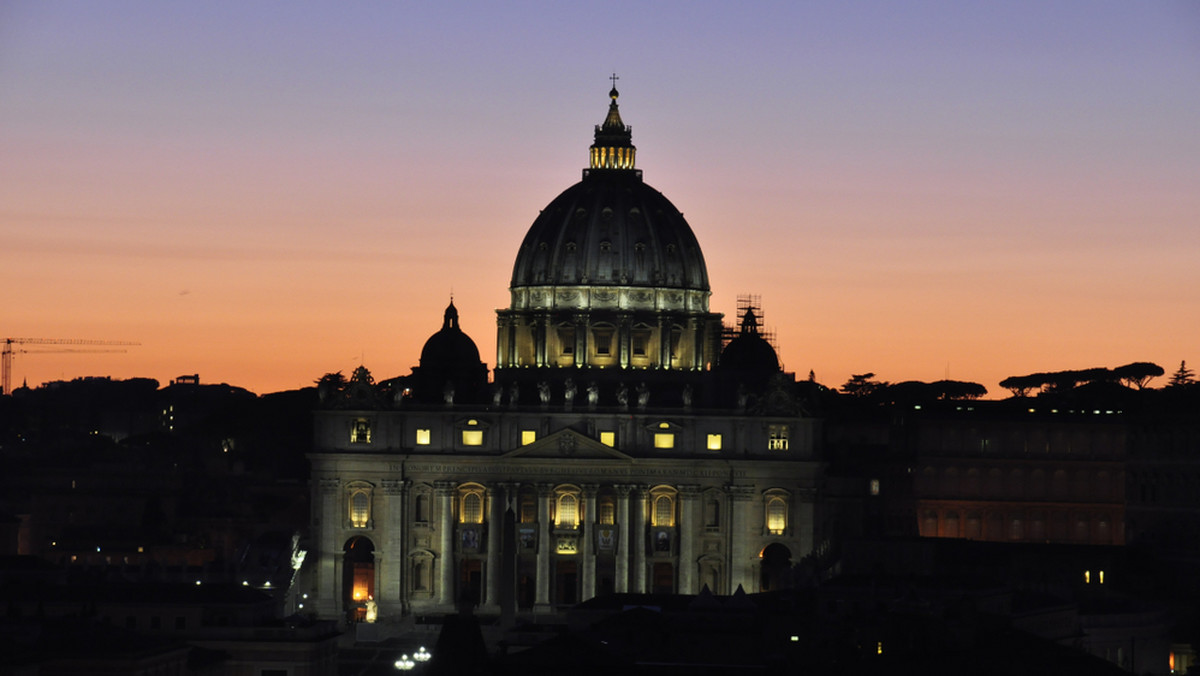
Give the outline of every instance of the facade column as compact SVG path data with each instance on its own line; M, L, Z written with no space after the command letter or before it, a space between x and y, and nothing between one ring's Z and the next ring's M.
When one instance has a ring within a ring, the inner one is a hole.
M617 327L618 353L618 361L620 368L625 369L629 368L630 363L632 323L629 313L620 313L618 317Z
M730 530L729 591L732 594L740 584L745 592L752 593L756 591L752 584L752 575L749 569L750 561L750 529L749 514L753 491L753 486L743 486L729 485L726 490L730 498L731 511Z
M499 608L499 585L501 564L500 560L501 552L501 540L505 502L503 493L500 487L488 487L485 492L488 512L487 523L485 584L485 592L484 605L488 608Z
M659 344L659 352L658 359L660 368L667 369L672 368L670 347L671 339L671 324L660 314L658 318L658 332L660 337Z
M405 592L406 566L407 510L408 482L404 480L382 480L382 492L384 499L384 519L373 518L386 535L382 547L381 556L376 556L377 586L376 600L380 616L404 614L408 604Z
M536 581L534 605L535 611L548 611L550 607L551 552L553 548L550 525L551 517L550 502L553 495L553 484L538 484L538 546L536 564Z
M500 316L497 321L498 328L496 350L496 368L503 368L506 366L507 342L509 335L509 323L507 317Z
M633 514L630 541L632 550L633 580L632 592L637 593L646 593L646 579L647 575L645 555L647 500L647 494L645 485L637 485L636 494L631 503Z
M536 318L535 334L536 338L535 349L535 364L539 367L543 367L547 365L548 355L548 344L550 320L548 315L543 314Z
M577 367L588 366L589 326L587 320L587 315L581 313L574 315L575 336L574 357L574 362Z
M692 357L690 366L692 370L703 370L704 351L703 346L704 333L700 321L695 317L691 317L688 321L688 328L692 351Z
M438 502L439 518L438 585L438 603L444 606L454 607L454 585L453 581L454 561L454 548L453 535L454 531L453 514L453 497L455 492L453 482L447 481L437 481L434 485Z
M596 590L596 561L594 549L594 542L596 531L597 502L598 484L584 484L582 488L581 501L579 509L582 516L580 520L579 556L581 564L581 587L580 600L585 601L595 596Z
M629 591L629 579L630 541L629 534L631 521L630 516L630 494L632 489L630 485L619 484L614 486L617 497L616 509L617 541L617 550L615 560L615 576L614 589L616 593L625 593Z
M696 536L699 526L699 522L696 512L700 490L699 485L678 485L680 501L679 520L676 530L679 540L679 567L677 591L681 594L698 594L696 581L697 577Z

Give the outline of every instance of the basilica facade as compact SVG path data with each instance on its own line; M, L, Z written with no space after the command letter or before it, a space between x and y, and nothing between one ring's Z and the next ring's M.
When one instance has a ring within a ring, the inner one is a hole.
M788 585L791 565L813 551L820 536L815 505L820 467L816 454L817 422L806 414L794 377L781 370L774 348L760 331L761 311L754 303L742 303L735 328L709 309L709 278L698 240L677 207L642 180L629 127L621 119L614 87L606 118L597 126L583 177L543 208L516 252L509 307L498 310L496 367L490 374L451 303L409 376L378 382L362 367L347 380L322 382L312 466L313 513L309 584L318 615L329 617L395 616L449 611L465 601L485 612L548 612L609 592L680 593L758 591Z

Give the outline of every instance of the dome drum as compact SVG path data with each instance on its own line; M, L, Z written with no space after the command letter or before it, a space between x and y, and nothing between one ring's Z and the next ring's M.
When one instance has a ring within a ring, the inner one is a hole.
M710 292L690 289L656 288L621 286L565 285L561 286L524 286L511 289L511 310L551 310L584 311L596 309L637 311L642 310L663 311L708 312Z

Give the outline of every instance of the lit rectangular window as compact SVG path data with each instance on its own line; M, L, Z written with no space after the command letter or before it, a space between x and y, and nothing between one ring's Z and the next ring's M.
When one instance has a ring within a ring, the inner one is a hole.
M526 445L530 444L536 441L537 436L535 430L522 430L521 435L521 444Z
M370 500L368 494L363 491L358 491L351 496L350 505L350 518L353 528L364 528L368 525Z
M675 435L672 433L655 433L654 438L654 447L662 449L670 449L674 447Z
M431 442L431 434L430 429L416 429L416 445L429 445Z
M371 442L371 435L370 422L366 419L360 418L355 421L351 433L351 443L365 444Z
M631 346L633 355L641 357L647 355L650 336L650 330L639 329L633 332L631 338Z
M483 431L478 429L464 429L462 432L462 444L465 446L480 446L483 442Z
M481 496L477 493L468 493L462 498L461 519L461 523L474 524L479 524L483 522L483 501Z
M869 485L870 495L880 495L880 479L871 479Z
M600 440L602 444L612 447L615 447L615 432L609 431L601 431L600 434Z
M769 429L768 450L788 450L788 425L769 425Z
M722 446L722 434L707 434L707 450L721 450Z
M561 354L566 355L573 355L575 346L575 332L573 328L561 327L557 330Z
M593 329L593 335L596 355L606 356L611 354L611 348L613 333L612 329L601 328Z
M575 496L570 494L560 496L556 513L556 518L555 522L556 526L564 528L576 528L578 524L577 511L576 512L577 502Z
M615 504L610 500L606 500L600 503L599 509L600 523L603 525L615 525Z
M770 500L767 505L766 512L767 527L769 532L774 535L779 535L784 533L787 523L787 506L783 499L776 497Z

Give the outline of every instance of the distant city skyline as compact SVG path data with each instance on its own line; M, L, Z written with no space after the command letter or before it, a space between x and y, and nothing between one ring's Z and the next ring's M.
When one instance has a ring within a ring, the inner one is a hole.
M409 374L451 295L487 366L495 366L495 309L504 307L518 245L540 209L581 176L594 126L603 120L613 71L646 182L663 192L687 217L707 260L714 309L733 323L738 294L758 294L785 369L836 388L858 372L886 381L955 379L982 383L994 398L1008 395L997 383L1008 375L1153 361L1170 373L1184 360L1200 365L1200 129L1200 5L1190 2L865 3L849 7L812 4L617 3L604 6L366 3L351 5L240 3L16 2L0 6L0 336L137 341L125 354L16 354L13 385L92 376L174 378L187 373L264 393L310 385L323 374L366 365L378 379Z

